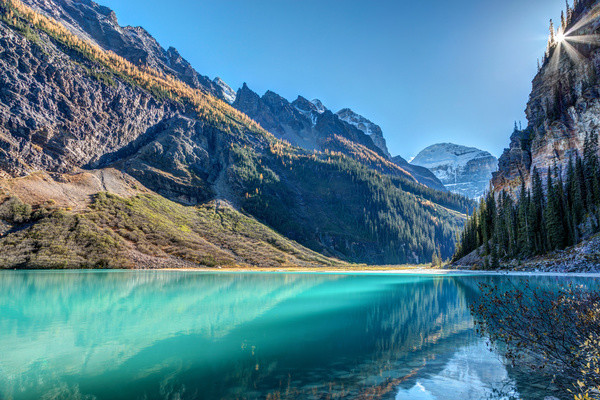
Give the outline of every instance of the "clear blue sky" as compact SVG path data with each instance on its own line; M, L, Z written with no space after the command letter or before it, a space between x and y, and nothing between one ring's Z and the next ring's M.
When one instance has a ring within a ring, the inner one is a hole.
M508 144L514 120L525 120L524 110L536 69L536 60L542 56L545 49L549 19L558 20L565 0L458 0L452 1L384 0L97 0L116 11L121 25L142 25L165 47L174 46L200 73L212 77L219 76L236 90L245 82L261 96L268 88L293 101L299 93L310 99L319 98L333 112L347 106L381 126L392 154L409 158L428 145L439 142L453 142L486 149L498 156Z

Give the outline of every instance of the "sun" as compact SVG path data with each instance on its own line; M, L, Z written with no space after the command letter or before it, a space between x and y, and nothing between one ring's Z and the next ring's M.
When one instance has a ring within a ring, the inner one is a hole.
M558 32L555 38L557 43L561 43L565 41L566 39L566 35L562 32Z

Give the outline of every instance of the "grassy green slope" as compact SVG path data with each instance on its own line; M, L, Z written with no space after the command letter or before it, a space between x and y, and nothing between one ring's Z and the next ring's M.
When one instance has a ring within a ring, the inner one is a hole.
M255 266L259 267L340 266L344 263L328 259L285 238L251 218L236 211L226 204L213 202L197 207L188 207L177 204L157 195L143 195L127 198L100 192L86 210L75 212L62 210L40 209L32 213L31 208L13 198L4 202L0 210L4 219L12 222L13 227L0 241L0 268L80 268L183 267L197 265L210 267Z

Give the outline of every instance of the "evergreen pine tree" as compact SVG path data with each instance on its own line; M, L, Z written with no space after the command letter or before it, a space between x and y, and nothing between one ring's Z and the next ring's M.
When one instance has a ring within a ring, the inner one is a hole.
M543 216L545 205L544 193L541 179L538 170L534 166L532 181L532 194L533 216L532 224L535 237L534 245L536 254L540 254L544 252L546 248L545 245L545 237L543 234Z
M597 153L598 149L598 138L597 133L593 132L589 134L586 134L584 142L584 158L583 162L587 201L587 206L589 209L591 205L596 204L597 195L597 183L594 182L594 178L596 174L598 159Z
M497 247L495 243L494 242L491 246L491 252L490 259L491 257L490 266L493 269L499 269L500 266L498 254Z
M587 186L586 188L585 170L582 158L578 155L575 162L575 179L577 180L581 193L581 197L583 205L584 211L588 206Z
M570 222L572 226L571 229L571 236L570 241L572 245L579 242L579 232L578 227L582 220L584 211L583 195L581 188L581 183L577 171L576 162L574 163L572 157L569 162L567 173L567 180L566 184L567 188L567 196L569 204ZM579 159L578 154L576 159Z
M550 168L548 168L547 175L547 204L544 211L544 223L545 227L547 248L550 250L554 250L562 246L562 237L563 233L562 224L559 213L558 198L558 194L552 178L552 173Z
M517 231L519 255L527 257L532 254L532 238L530 234L530 227L529 210L530 204L529 192L526 188L525 183L525 179L521 178L521 188L517 208L517 224L518 226Z
M559 221L561 223L559 248L563 249L567 246L572 235L571 215L568 211L568 202L565 193L565 189L561 171L555 167L557 180L555 185L556 201L555 206Z

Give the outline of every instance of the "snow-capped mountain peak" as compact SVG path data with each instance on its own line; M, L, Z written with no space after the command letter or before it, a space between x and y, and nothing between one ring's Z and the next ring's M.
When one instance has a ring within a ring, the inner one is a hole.
M294 108L299 112L310 119L313 126L315 126L317 122L318 116L323 113L327 110L319 100L308 101L305 97L299 96L295 101L291 103Z
M420 152L410 163L414 165L425 167L432 171L441 182L451 191L457 192L472 198L477 198L483 195L488 188L492 173L498 169L498 160L488 152L480 149L448 143L440 143L428 147Z

